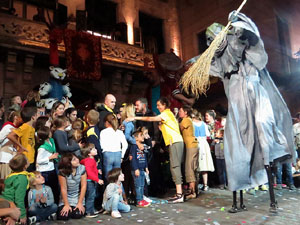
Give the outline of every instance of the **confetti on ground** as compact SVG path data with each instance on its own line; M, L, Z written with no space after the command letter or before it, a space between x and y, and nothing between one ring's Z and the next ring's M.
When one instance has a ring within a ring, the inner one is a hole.
M243 221L241 222L245 224L246 222L247 221Z
M219 210L221 211L225 211L225 208L223 207Z
M216 221L214 221L213 224L215 225L219 225L221 224Z
M226 219L230 219L230 217L226 217Z
M207 211L206 214L211 214L212 212L211 211Z
M137 220L138 223L142 223L144 221L142 220Z
M137 216L137 214L131 214L132 217Z
M158 209L155 211L159 212L162 210Z

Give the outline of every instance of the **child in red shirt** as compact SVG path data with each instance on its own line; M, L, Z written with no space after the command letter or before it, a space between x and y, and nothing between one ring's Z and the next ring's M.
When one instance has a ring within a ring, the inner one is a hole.
M95 159L93 158L97 155L97 151L94 144L88 143L85 147L81 149L81 153L84 158L79 162L86 167L87 179L87 187L85 199L86 203L86 217L90 218L98 216L95 212L94 203L96 195L96 183L103 185L103 180L99 179L98 174L97 164Z

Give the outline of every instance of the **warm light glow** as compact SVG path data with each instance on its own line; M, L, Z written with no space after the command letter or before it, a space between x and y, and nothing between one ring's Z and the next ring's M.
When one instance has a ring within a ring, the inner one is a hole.
M173 49L175 54L180 57L180 50L179 43L178 39L174 38L173 37L172 44L172 49Z
M134 36L133 23L127 23L127 32L128 44L132 44L133 46L134 42Z
M111 35L106 35L95 32L88 30L87 29L87 33L91 34L95 36L99 36L107 39L111 39Z

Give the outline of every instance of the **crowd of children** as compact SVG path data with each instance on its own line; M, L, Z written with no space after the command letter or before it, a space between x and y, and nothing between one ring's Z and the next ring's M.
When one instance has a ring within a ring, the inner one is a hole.
M150 182L149 177L154 177L150 170L155 171L155 155L154 146L160 153L165 147L169 147L170 172L176 187L176 194L169 199L169 203L179 203L189 199L196 198L200 190L199 183L203 183L201 190L207 192L209 184L218 184L221 189L226 188L226 169L223 148L223 137L226 118L219 122L215 120L216 115L214 111L210 110L205 113L205 122L200 112L187 106L181 107L178 111L178 119L168 107L168 100L163 97L157 101L157 107L161 114L150 116L136 116L134 104L124 104L121 116L116 115L107 102L105 114L94 109L88 111L82 119L77 118L78 111L74 108L65 110L65 105L60 102L55 103L49 115L39 108L30 106L23 107L21 111L11 110L7 116L7 121L0 132L0 165L1 179L4 179L4 189L0 197L0 207L8 209L5 219L9 225L14 224L19 219L22 224L30 224L41 221L59 219L59 220L78 219L84 216L92 218L97 216L101 210L115 218L121 218L122 214L130 211L129 203L141 207L148 207L151 203L151 199L147 197ZM149 128L144 126L137 127L138 122L159 123L162 136L162 144L156 142L149 134ZM188 185L188 190L183 190L183 177ZM107 97L111 104L115 105L112 96ZM140 98L139 103L145 103L147 108L146 99ZM184 177L181 171L182 162L185 168Z

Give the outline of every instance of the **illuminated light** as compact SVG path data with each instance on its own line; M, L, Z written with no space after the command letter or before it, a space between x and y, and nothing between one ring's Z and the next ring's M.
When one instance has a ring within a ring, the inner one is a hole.
M127 23L127 32L128 44L129 44L133 45L134 43L134 35L133 24L131 23Z
M95 32L88 30L87 29L87 33L91 34L95 36L97 36L108 39L111 39L111 35L106 35Z

